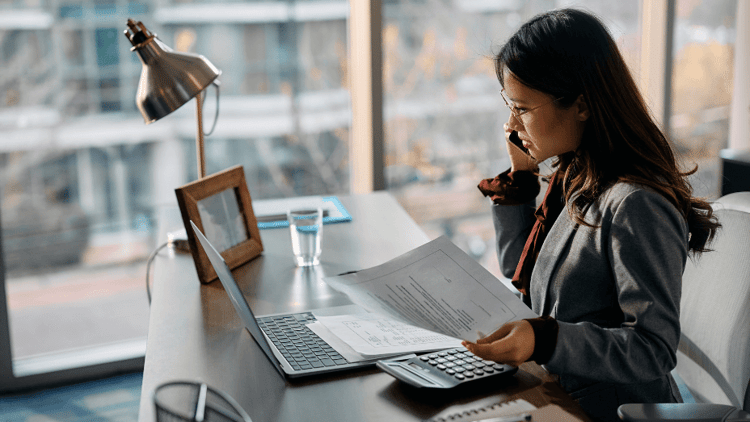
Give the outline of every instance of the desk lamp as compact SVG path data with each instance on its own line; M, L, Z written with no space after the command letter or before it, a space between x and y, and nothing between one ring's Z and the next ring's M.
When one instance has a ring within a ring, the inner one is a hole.
M196 143L199 180L205 177L204 134L202 124L202 108L201 93L213 82L217 87L217 117L218 115L218 82L216 78L222 73L202 55L174 51L163 43L141 23L128 19L125 35L132 44L131 50L137 53L143 65L136 98L136 103L146 123L149 124L171 113L196 96L197 112L197 134Z

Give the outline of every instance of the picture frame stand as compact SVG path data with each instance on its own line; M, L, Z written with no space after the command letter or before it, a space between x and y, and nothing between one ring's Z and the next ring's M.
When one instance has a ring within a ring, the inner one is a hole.
M200 282L205 285L217 279L216 273L198 242L190 224L191 220L220 252L230 269L234 269L260 255L264 251L257 220L253 211L251 198L247 185L243 167L238 165L225 170L205 177L175 189L176 195L182 218L187 233L188 241Z

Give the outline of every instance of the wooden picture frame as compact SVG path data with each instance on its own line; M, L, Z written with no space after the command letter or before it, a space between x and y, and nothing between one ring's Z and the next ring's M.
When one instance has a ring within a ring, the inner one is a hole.
M221 254L230 269L234 269L260 255L263 249L260 233L252 207L251 197L247 186L243 167L238 165L174 189L187 233L188 241L200 282L207 284L217 279L217 275L208 258L197 240L190 223L191 219Z

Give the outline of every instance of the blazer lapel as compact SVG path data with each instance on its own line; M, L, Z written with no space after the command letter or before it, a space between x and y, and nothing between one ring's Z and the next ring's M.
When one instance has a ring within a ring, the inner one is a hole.
M544 314L548 296L549 285L556 270L563 251L570 241L578 226L571 218L565 208L559 216L546 238L543 244L533 270L531 280L531 289L532 309L540 315Z

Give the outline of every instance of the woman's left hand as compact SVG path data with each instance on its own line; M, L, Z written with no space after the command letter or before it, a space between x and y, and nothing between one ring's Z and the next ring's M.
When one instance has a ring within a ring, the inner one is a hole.
M507 323L490 335L480 339L475 343L465 341L461 343L471 352L482 359L517 366L529 359L533 353L535 345L535 335L531 325L528 321L522 320Z

